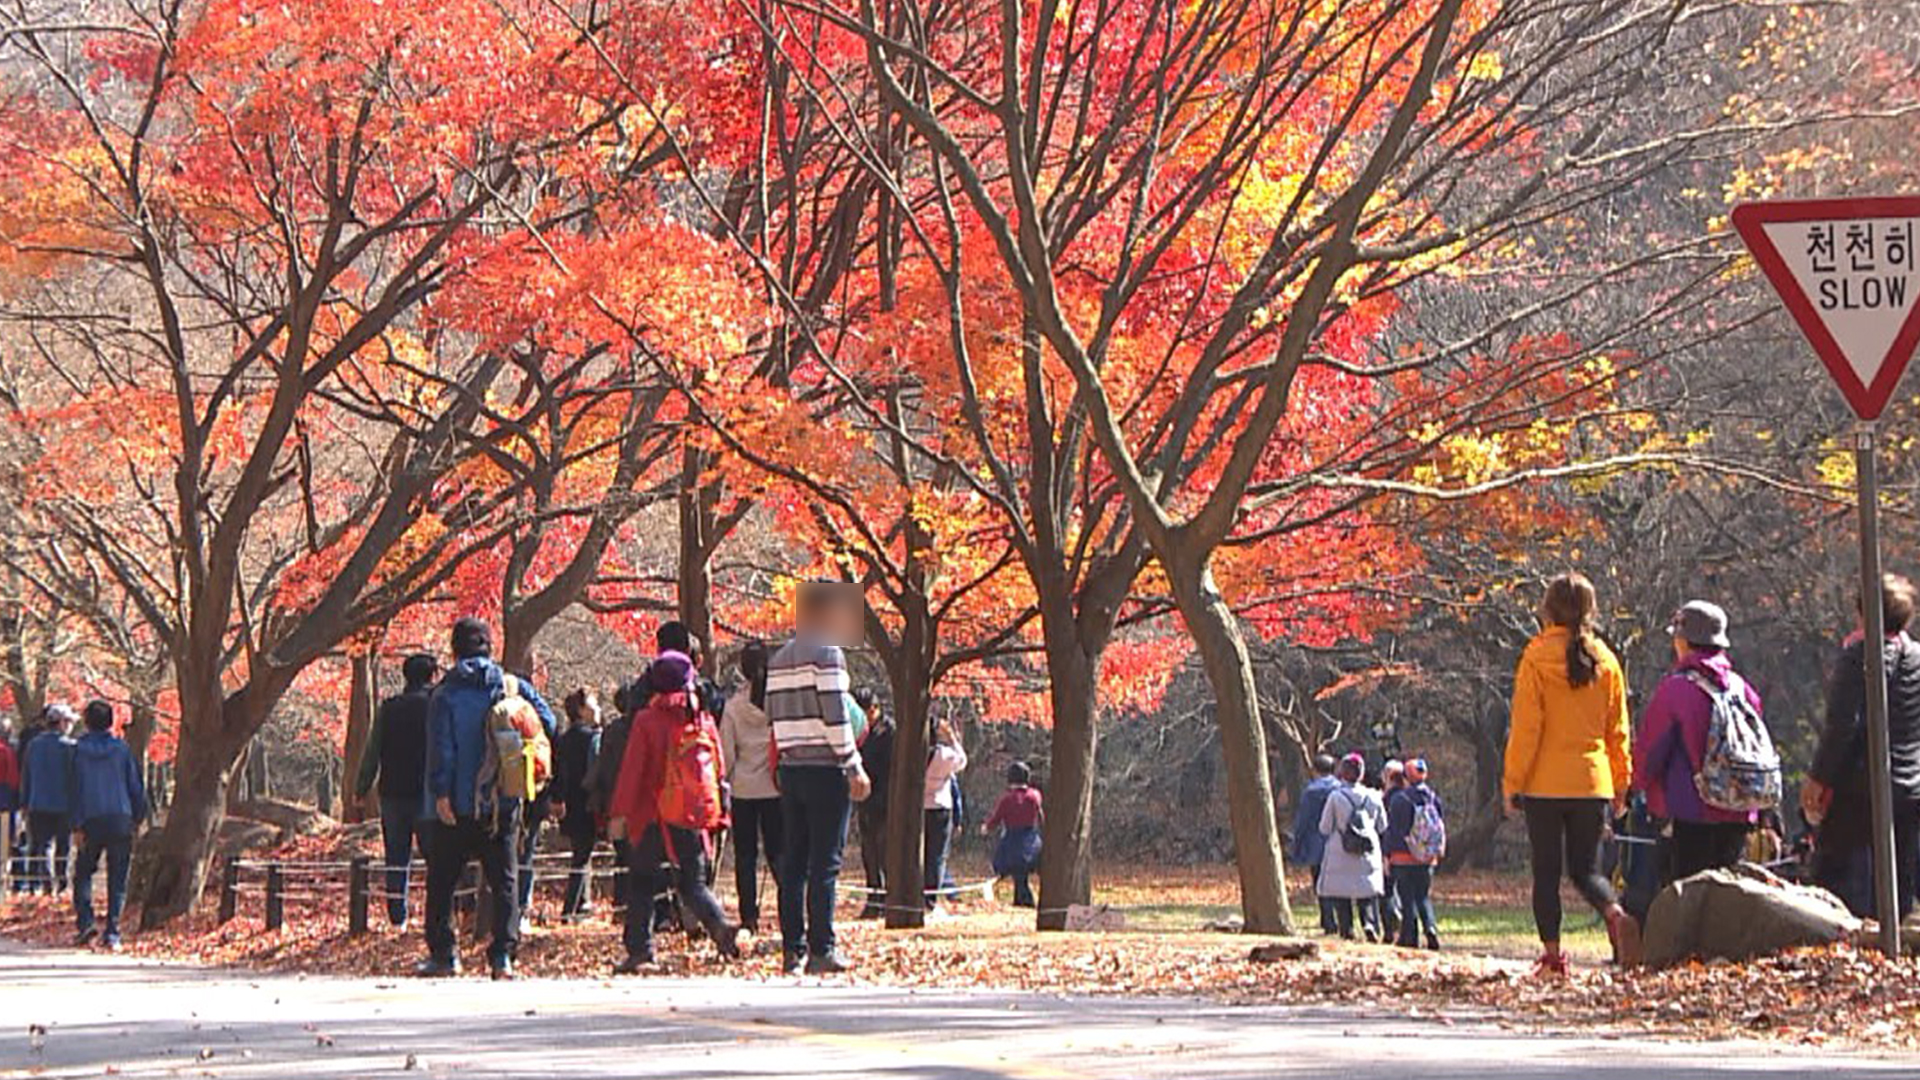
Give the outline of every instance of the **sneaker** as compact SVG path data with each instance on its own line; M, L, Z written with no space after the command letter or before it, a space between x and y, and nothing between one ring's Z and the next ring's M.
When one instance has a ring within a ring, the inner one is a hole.
M805 974L817 976L841 974L851 970L851 966L845 958L836 951L825 954L813 956L808 959L805 966Z
M1436 952L1441 950L1440 940L1436 936L1430 935L1426 938L1425 947L1427 950Z
M520 917L517 926L517 932L518 936L523 937L529 936L532 932L533 926L531 919L524 915Z
M1624 968L1638 967L1642 959L1642 942L1639 924L1631 915L1617 907L1610 910L1607 916L1607 924L1616 964Z
M119 953L122 948L122 940L120 934L116 932L108 932L103 939L103 948L110 953Z
M1543 954L1536 962L1533 972L1533 977L1541 979L1565 979L1569 977L1569 966L1567 958L1564 953L1549 955Z
M459 976L461 969L458 958L439 958L431 957L416 965L413 972L417 977L428 978L445 978Z
M97 926L89 926L77 932L73 945L77 948L85 948L91 946L101 934Z
M799 975L807 964L806 955L802 952L787 949L783 954L781 971L786 975Z
M490 963L490 976L493 981L510 981L515 979L516 975L511 958L502 958Z
M613 974L620 976L628 976L638 974L654 965L656 961L652 952L637 954L631 954L614 967Z

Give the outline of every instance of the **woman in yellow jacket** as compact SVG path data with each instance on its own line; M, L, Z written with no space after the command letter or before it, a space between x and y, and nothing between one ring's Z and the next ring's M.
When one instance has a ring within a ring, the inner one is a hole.
M1596 596L1591 582L1580 574L1565 574L1550 581L1538 615L1543 628L1528 645L1517 668L1504 772L1504 790L1511 810L1524 815L1531 847L1533 911L1544 951L1538 967L1543 974L1565 974L1568 964L1559 944L1562 918L1559 884L1563 872L1589 904L1605 916L1618 962L1629 966L1639 961L1640 928L1621 907L1609 882L1597 869L1609 808L1623 805L1631 774L1631 733L1624 676L1618 660L1594 631Z

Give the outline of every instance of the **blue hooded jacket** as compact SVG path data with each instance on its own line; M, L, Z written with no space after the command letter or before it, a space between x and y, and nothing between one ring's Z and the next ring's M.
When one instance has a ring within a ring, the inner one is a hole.
M1340 785L1334 776L1315 777L1301 792L1293 824L1293 844L1289 856L1295 865L1316 868L1320 865L1327 840L1320 832L1319 823L1330 795Z
M106 836L123 836L131 833L134 825L148 817L148 805L143 781L127 743L105 731L89 731L73 747L71 772L72 818L77 828Z
M28 744L21 764L25 805L30 812L60 814L71 814L70 772L76 743L68 737L49 731L36 737Z
M478 776L488 754L486 716L503 691L503 672L491 658L482 656L459 660L435 689L429 704L427 762L429 793L433 799L450 798L456 815L478 817L491 809L493 792L477 790ZM521 693L535 709L550 741L555 737L556 721L550 708L526 679L518 679Z

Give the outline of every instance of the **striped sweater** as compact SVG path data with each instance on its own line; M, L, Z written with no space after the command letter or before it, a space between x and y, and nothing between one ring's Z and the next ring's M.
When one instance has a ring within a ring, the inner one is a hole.
M781 647L769 661L765 710L771 722L781 767L837 767L851 775L861 768L849 693L850 681L842 650L837 646L815 644L796 639Z

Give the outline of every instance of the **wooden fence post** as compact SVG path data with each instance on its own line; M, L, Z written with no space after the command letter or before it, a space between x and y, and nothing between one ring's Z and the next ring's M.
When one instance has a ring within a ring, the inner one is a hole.
M363 935L368 932L370 879L369 859L361 854L351 860L349 868L349 934L355 936Z
M271 932L280 930L284 924L284 894L285 886L281 864L277 860L267 863L266 878L266 929Z
M219 923L224 924L230 921L236 916L237 910L240 863L238 857L228 856L223 865L218 915Z

